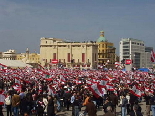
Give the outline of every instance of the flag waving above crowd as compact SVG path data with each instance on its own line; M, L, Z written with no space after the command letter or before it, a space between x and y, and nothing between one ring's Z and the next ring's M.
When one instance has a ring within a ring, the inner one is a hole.
M5 82L10 81L8 82L13 81L13 83L12 88L13 88L18 91L21 91L22 89L23 84L30 85L35 85L32 87L37 88L38 86L38 92L42 92L43 86L42 82L46 82L48 87L47 86L49 93L55 94L57 90L58 91L62 86L66 87L66 84L70 82L71 83L71 87L69 88L76 88L73 86L80 85L84 85L85 88L89 88L90 91L97 97L104 95L104 91L102 90L112 91L117 95L119 92L120 88L126 88L130 89L130 92L138 97L141 97L147 88L148 92L152 93L152 88L155 88L155 86L154 75L151 75L147 72L143 72L137 71L133 72L129 71L123 72L124 71L113 69L115 70L105 70L107 71L101 70L86 70L88 71L69 69L48 69L48 70L44 68L40 69L32 68L26 68L28 67L22 69L16 68L18 69L1 69L0 72L0 76L4 81ZM152 80L152 83L150 83L150 80Z

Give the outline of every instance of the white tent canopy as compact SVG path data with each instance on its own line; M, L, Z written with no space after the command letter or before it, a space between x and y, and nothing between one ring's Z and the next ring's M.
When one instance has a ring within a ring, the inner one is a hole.
M8 67L17 68L17 67L21 68L26 67L33 67L30 65L25 63L20 60L8 60L0 59L0 64L4 65Z

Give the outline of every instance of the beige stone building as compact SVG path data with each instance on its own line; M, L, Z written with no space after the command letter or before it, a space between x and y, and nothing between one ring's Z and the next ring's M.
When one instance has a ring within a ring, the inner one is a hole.
M98 45L98 61L99 65L104 65L108 68L114 68L115 64L114 66L116 60L116 56L115 52L116 48L115 48L113 43L107 41L107 40L104 36L104 31L100 31L100 36L97 40L96 42Z
M71 67L88 68L97 68L98 60L98 44L95 43L97 42L89 42L85 43L75 42L68 42L61 39L53 38L44 38L44 37L40 39L40 58L42 66L52 67L54 64L56 65L60 65L60 64L64 66L65 67ZM56 61L57 63L53 63L53 61Z
M26 53L21 53L16 55L16 60L21 60L25 63L33 65L33 66L37 64L40 64L40 54L34 53L30 53L28 48L27 47Z
M4 58L2 56L2 52L0 52L0 59Z
M2 59L9 60L16 60L16 55L17 55L15 50L10 49L10 50L7 51L2 53Z

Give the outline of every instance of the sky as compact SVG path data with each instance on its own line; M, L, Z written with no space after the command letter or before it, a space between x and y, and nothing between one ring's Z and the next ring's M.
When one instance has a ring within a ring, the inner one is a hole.
M40 38L45 37L58 38L71 41L76 41L80 42L87 41L95 41L99 38L101 29L105 31L105 37L108 41L113 43L116 48L116 53L119 54L119 41L123 38L131 38L138 39L144 41L145 46L154 47L155 45L155 0L1 0L0 5L0 52L4 52L10 49L14 49L18 53L25 52L28 47L31 53L34 52L40 53Z

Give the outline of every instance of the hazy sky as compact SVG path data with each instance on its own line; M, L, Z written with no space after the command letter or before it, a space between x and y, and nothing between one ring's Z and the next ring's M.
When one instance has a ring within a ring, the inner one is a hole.
M74 41L81 41L79 42L88 41L96 41L99 37L101 29L105 31L105 37L109 42L113 42L116 48L117 54L119 50L119 41L123 38L133 38L138 39L144 41L146 46L150 46L151 47L155 46L155 0L1 0L0 5L0 51L2 52L6 51L10 49L14 49L18 52L25 52L27 46L31 52L37 51L39 54L40 50L40 37L52 37L64 39Z

